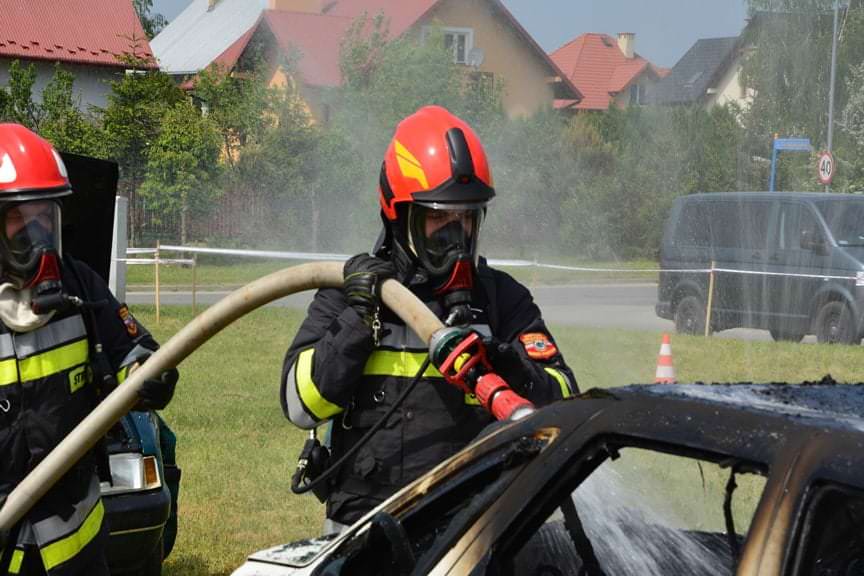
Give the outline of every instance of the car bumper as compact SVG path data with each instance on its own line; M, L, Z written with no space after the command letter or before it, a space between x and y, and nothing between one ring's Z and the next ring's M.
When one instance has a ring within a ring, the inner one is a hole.
M170 493L164 488L143 492L108 495L103 497L110 534L108 550L108 561L112 574L140 570L157 546L161 546L163 530L170 513Z

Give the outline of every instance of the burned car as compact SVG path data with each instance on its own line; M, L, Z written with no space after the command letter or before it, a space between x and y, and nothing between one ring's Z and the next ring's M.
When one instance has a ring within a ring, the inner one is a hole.
M234 576L373 574L598 575L643 574L839 575L864 574L864 385L839 385L829 380L814 384L640 385L593 391L539 410L524 420L498 428L392 497L341 535L276 547L252 555ZM659 515L644 505L661 497L685 513L701 508L711 510L714 518L695 520L675 518L661 502ZM647 480L647 491L635 491L632 484ZM688 474L694 481L680 482Z

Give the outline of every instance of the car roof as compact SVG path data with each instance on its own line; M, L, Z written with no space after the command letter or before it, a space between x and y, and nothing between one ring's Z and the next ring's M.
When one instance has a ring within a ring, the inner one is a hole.
M749 199L770 200L776 200L780 199L791 200L825 200L829 199L846 200L864 199L864 194L857 193L853 194L824 193L820 192L764 192L721 192L699 193L678 197L677 200L683 202L734 200L741 201Z
M802 426L841 428L864 434L864 384L840 384L828 378L820 382L796 384L777 383L763 384L748 383L671 385L635 385L615 390L616 395L647 396L665 398L678 398L707 403L735 412L758 413L762 416L785 418L793 417Z
M779 462L789 460L806 451L816 455L808 465L817 477L864 488L864 385L839 385L828 379L822 383L782 384L726 384L636 385L607 389L593 389L578 397L553 404L539 411L524 423L530 428L558 427L561 431L559 446L574 455L593 442L608 443L652 449L674 454L708 459L725 465L731 461L766 471ZM512 428L508 436L528 431L520 426Z

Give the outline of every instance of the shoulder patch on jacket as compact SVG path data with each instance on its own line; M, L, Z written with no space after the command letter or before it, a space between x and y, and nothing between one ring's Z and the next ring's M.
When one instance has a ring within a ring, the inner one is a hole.
M551 340L548 335L541 333L526 333L519 336L519 339L522 343L529 357L533 359L546 360L555 356L558 352L556 345Z
M118 314L125 326L128 334L133 338L138 335L138 326L137 322L134 318L126 305L124 303L118 310Z

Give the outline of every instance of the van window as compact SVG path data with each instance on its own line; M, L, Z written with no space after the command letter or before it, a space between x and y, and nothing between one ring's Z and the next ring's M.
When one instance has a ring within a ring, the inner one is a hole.
M771 202L751 202L712 202L709 209L711 234L714 245L721 248L746 249L765 249L767 242L767 237L771 207Z
M864 199L836 200L838 199L819 201L817 205L838 245L843 246L864 246Z
M675 235L675 244L685 246L694 246L705 247L710 245L710 237L708 223L708 217L704 204L692 203L688 203L683 207Z
M802 233L806 231L814 239L822 236L818 222L815 215L811 209L804 205L795 203L783 203L781 206L779 228L776 247L782 250L800 250Z

